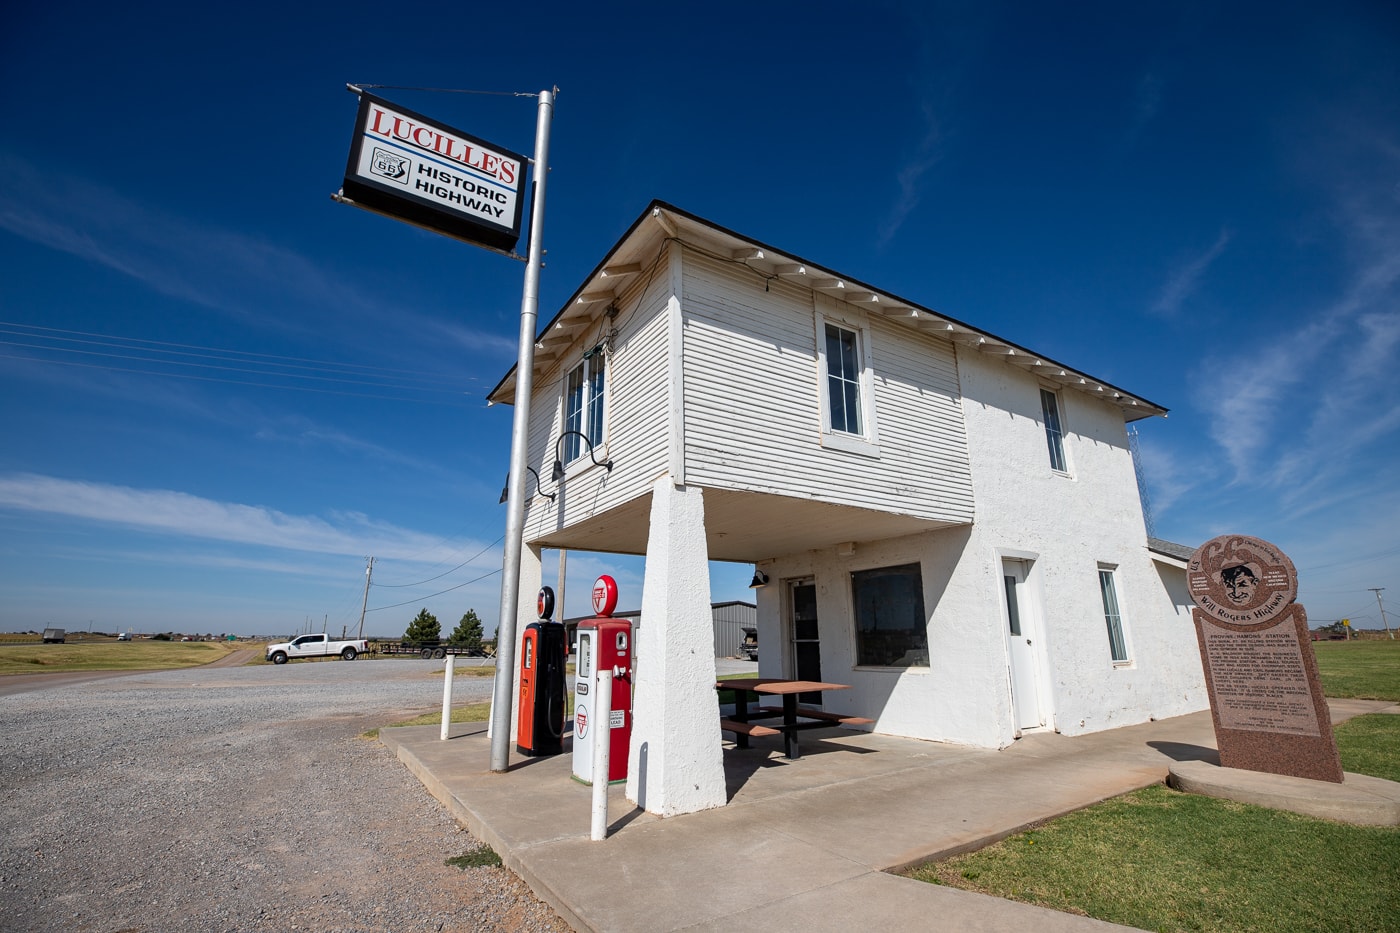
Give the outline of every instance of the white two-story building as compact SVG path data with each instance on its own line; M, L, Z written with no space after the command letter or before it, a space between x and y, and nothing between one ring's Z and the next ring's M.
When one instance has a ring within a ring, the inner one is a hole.
M725 804L719 725L715 710L708 559L755 564L761 675L838 682L852 689L824 694L826 709L873 719L875 732L999 748L1034 729L1077 734L1187 713L1208 706L1179 552L1147 537L1125 424L1167 412L1151 402L987 332L717 226L671 205L654 202L541 332L535 349L528 460L550 490L555 459L565 466L554 501L537 495L528 502L521 593L540 586L542 547L646 555L627 795L653 813L681 813ZM491 401L518 405L514 370L491 392ZM523 599L521 625L534 619Z

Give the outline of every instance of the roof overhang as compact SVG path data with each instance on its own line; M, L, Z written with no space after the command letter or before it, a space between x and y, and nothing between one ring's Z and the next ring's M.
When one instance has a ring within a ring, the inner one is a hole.
M616 303L639 276L651 276L668 240L744 266L765 280L781 280L851 303L871 314L914 331L943 337L963 348L996 357L1052 384L1090 395L1121 409L1126 422L1167 414L1167 408L979 328L719 226L662 201L653 201L553 318L541 330L535 342L535 375L548 371L572 347L578 335ZM515 366L487 396L490 403L515 403Z
M1151 536L1148 540L1148 549L1151 559L1160 563L1187 571L1189 561L1196 549Z

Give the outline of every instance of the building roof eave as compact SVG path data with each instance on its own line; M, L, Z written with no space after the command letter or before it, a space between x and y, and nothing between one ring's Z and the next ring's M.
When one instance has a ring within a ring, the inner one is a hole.
M849 301L882 318L925 333L937 334L968 350L994 355L1047 381L1116 404L1128 422L1156 416L1167 417L1168 408L957 319L749 238L663 201L653 200L604 257L554 317L537 333L536 351L555 345L561 348L572 345L572 335L602 314L619 295L619 286L608 281L642 273L642 264L636 261L647 242L675 240L685 247L699 247L686 241L687 234L706 239L708 249L718 244L728 250L727 260L742 264L767 279L778 279ZM487 396L489 403L513 404L516 367L512 367ZM536 372L543 363L537 356Z

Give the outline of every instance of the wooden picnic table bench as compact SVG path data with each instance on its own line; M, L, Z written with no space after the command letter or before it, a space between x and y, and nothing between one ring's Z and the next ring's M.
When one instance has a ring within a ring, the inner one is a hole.
M716 681L716 689L735 691L735 711L731 719L721 718L721 730L734 733L737 748L748 748L748 737L782 734L784 738L785 756L793 761L801 757L797 733L807 729L830 727L832 723L845 725L870 724L872 719L827 712L816 707L798 705L798 694L847 689L849 685L810 681L772 678L746 679L737 678ZM759 707L753 711L749 710L750 695L757 697L765 695L782 697L783 707ZM781 722L770 726L757 723L752 720L781 718Z

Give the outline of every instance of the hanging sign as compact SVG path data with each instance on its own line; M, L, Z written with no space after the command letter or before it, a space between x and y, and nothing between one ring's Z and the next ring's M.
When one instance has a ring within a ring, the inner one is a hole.
M513 250L520 236L523 211L522 188L527 158L485 142L473 136L361 91L359 109L342 189L343 195L357 205L465 241L506 252Z

